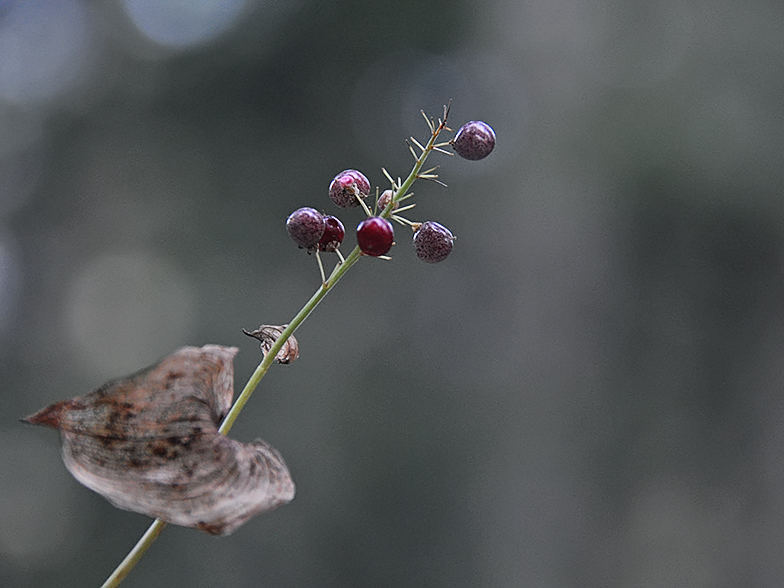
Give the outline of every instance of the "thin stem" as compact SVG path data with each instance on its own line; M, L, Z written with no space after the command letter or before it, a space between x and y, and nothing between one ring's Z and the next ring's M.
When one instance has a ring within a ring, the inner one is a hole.
M220 434L226 434L230 430L243 408L274 361L278 353L288 339L304 321L334 286L362 256L361 249L357 245L346 258L336 265L332 272L292 320L273 344L251 376L219 428ZM100 588L116 588L146 552L165 527L167 523L157 518L125 558ZM425 117L431 130L431 137L426 146L417 145L423 149L405 182L394 184L397 188L393 197L379 216L390 218L394 204L406 198L406 193L418 177L427 157L435 149L435 142L440 132L446 128L447 107L444 120L435 125ZM382 170L388 176L386 170Z
M165 527L166 523L160 519L156 519L125 558L104 583L101 588L114 588L119 585L145 553Z

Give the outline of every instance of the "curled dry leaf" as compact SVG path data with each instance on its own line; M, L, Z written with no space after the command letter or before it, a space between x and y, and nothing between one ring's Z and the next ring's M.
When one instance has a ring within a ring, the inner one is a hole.
M250 332L243 329L243 333L259 340L262 353L265 357L268 354L272 346L282 334L285 329L288 325L261 325L257 330ZM282 364L288 364L299 358L298 343L295 337L291 334L275 357L275 361Z
M200 348L186 346L148 369L125 378L117 379L82 397L58 402L22 420L29 423L57 428L61 432L65 465L78 481L105 497L117 507L155 517L174 524L197 528L214 535L228 535L255 515L289 502L294 497L294 485L284 461L276 450L260 439L246 445L218 433L219 425L230 409L233 396L233 359L237 348L208 345Z

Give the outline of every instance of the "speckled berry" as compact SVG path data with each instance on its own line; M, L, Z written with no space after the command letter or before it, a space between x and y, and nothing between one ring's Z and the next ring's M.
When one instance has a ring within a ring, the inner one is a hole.
M437 263L442 261L447 258L453 247L454 237L448 229L439 223L431 221L427 221L418 228L413 237L413 245L417 256L422 260L429 263Z
M286 224L287 231L293 240L302 248L310 248L318 244L325 230L324 216L314 208L304 207L293 212L288 218Z
M329 188L329 193L330 197L335 204L342 208L348 208L358 206L359 202L357 197L365 199L370 194L370 184L367 178L360 172L356 170L345 170L336 176L332 181Z
M490 126L483 122L479 121L470 121L462 126L457 132L455 136L450 142L455 152L460 156L469 160L479 160L488 156L494 148L496 140L495 132Z
M357 242L362 252L368 255L376 257L386 254L390 249L394 240L394 230L391 223L388 220L381 217L371 217L362 221L357 228Z
M337 250L344 238L345 232L344 227L339 219L331 215L325 215L324 220L325 230L318 244L319 250L325 252L333 252Z
M379 197L377 206L379 211L384 211L391 200L393 198L394 194L393 190L385 190ZM400 206L396 202L392 209L393 211Z

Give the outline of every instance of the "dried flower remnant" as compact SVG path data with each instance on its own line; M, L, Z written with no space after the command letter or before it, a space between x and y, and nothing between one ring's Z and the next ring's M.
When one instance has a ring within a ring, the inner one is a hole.
M117 507L155 517L174 524L197 528L214 535L228 535L255 515L275 508L294 499L294 485L284 461L276 450L260 439L246 445L218 433L218 426L230 409L233 396L233 359L237 348L208 345L200 348L184 347L152 367L127 377L111 381L90 394L56 403L22 420L26 422L60 429L65 465L78 481L102 495Z
M254 331L250 332L243 329L243 333L259 340L261 349L263 356L267 355L274 344L288 325L262 325ZM290 335L276 356L274 361L283 364L288 364L299 358L298 343L294 336Z

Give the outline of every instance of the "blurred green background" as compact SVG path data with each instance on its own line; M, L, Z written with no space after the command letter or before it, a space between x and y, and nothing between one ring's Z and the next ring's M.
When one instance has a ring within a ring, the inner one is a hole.
M287 322L318 286L317 262L292 244L283 226L289 212L304 205L339 214L348 230L344 250L350 251L361 210L337 211L326 195L334 174L355 167L384 189L381 167L404 177L411 166L406 136L427 137L419 109L435 115L453 98L452 124L485 119L499 135L495 152L481 163L434 155L447 187L418 183L414 219L443 222L459 237L450 259L436 266L417 261L401 226L390 263L367 258L352 270L297 333L302 357L291 366L274 366L231 433L242 441L262 436L284 454L298 487L295 501L221 539L183 528L169 527L122 586L219 587L778 587L784 583L784 287L784 8L780 2L712 0L600 1L510 0L409 2L4 0L0 2L0 539L0 587L98 587L147 527L148 518L116 509L72 479L61 463L57 433L20 424L18 418L148 365L184 345L237 345L236 387L240 389L259 359L258 346L240 330Z

